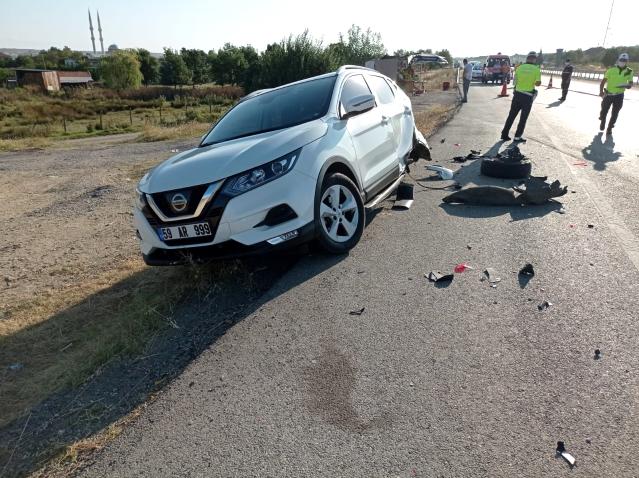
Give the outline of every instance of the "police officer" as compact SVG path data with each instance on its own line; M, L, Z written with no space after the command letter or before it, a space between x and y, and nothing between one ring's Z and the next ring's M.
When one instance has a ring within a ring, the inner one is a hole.
M518 142L525 142L526 140L522 137L536 92L535 87L541 85L541 74L540 67L536 64L537 56L536 52L532 51L527 56L526 63L518 67L516 71L516 79L515 90L509 114L501 134L501 139L508 142L511 138L508 135L517 114L521 113L514 140Z
M623 52L619 57L616 65L605 72L604 78L600 84L600 96L603 98L601 106L600 118L600 131L604 131L606 127L606 118L611 105L612 111L606 134L611 135L612 129L615 125L619 112L623 105L624 95L625 90L632 88L633 76L633 70L628 67L629 55ZM607 82L607 88L603 87Z
M563 102L566 98L571 80L571 77L573 73L573 67L571 63L570 59L566 59L564 68L562 72L562 84L561 82L562 95L559 100Z

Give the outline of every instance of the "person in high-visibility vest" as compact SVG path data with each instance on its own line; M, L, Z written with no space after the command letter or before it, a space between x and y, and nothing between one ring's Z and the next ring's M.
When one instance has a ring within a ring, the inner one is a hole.
M623 105L625 90L632 88L633 78L633 70L627 66L629 59L628 53L622 53L619 57L616 65L606 71L603 79L600 84L600 95L603 99L599 118L600 122L600 131L606 130L606 118L612 105L612 111L606 132L607 135L611 135L620 111ZM603 87L607 84L606 88Z
M541 74L540 67L536 64L537 58L536 52L532 51L527 56L526 63L519 66L516 71L516 77L515 90L511 104L510 111L503 129L501 133L501 139L508 142L511 138L508 135L516 116L521 113L514 140L518 142L525 142L523 135L527 120L532 107L533 101L536 94L535 86L541 85Z

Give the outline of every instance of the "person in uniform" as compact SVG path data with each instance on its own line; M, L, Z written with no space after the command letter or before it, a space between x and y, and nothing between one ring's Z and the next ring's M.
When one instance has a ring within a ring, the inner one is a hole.
M574 69L571 63L570 59L566 59L564 68L562 72L562 84L561 82L562 96L558 99L563 102L566 98L570 84L572 75Z
M632 88L633 78L633 70L628 67L629 55L623 52L619 57L616 65L605 72L604 77L600 84L600 95L602 99L601 109L599 118L600 122L600 131L606 130L606 121L609 109L612 107L612 111L606 132L607 135L611 135L620 111L623 105L625 90Z
M518 142L525 142L523 134L536 92L535 87L541 85L541 74L540 67L536 64L537 56L536 52L532 51L527 56L526 63L517 68L515 89L509 114L501 134L501 139L508 142L511 138L508 135L516 116L521 113L514 140Z

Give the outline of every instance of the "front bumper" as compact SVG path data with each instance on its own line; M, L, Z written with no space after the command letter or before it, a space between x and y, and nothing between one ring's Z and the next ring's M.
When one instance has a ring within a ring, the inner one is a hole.
M211 258L233 257L266 251L276 248L266 241L292 231L298 230L298 237L285 242L281 245L293 245L299 242L298 238L309 239L308 234L314 218L314 194L316 181L306 174L293 170L283 177L233 198L225 197L220 190L210 204L199 217L183 221L163 222L148 207L143 211L136 208L134 212L134 222L140 242L140 249L147 263L153 265L168 264L188 262L188 257L202 257ZM159 227L190 224L207 220L213 232L210 240L185 243L177 241L162 242L158 233ZM282 205L287 205L295 213L284 221L280 221L273 225L266 219L270 210Z

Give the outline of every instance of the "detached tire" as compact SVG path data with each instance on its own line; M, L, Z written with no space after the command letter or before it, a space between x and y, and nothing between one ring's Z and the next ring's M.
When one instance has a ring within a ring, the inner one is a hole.
M532 166L531 162L527 160L514 162L512 161L504 161L497 158L493 158L489 159L483 159L481 163L480 172L483 175L491 177L509 179L517 179L526 178L530 176L532 170Z
M315 228L317 236L317 241L323 250L332 254L342 254L347 252L355 246L359 241L363 232L365 221L365 213L363 201L357 186L345 175L338 173L334 173L324 179L318 196L315 201Z

